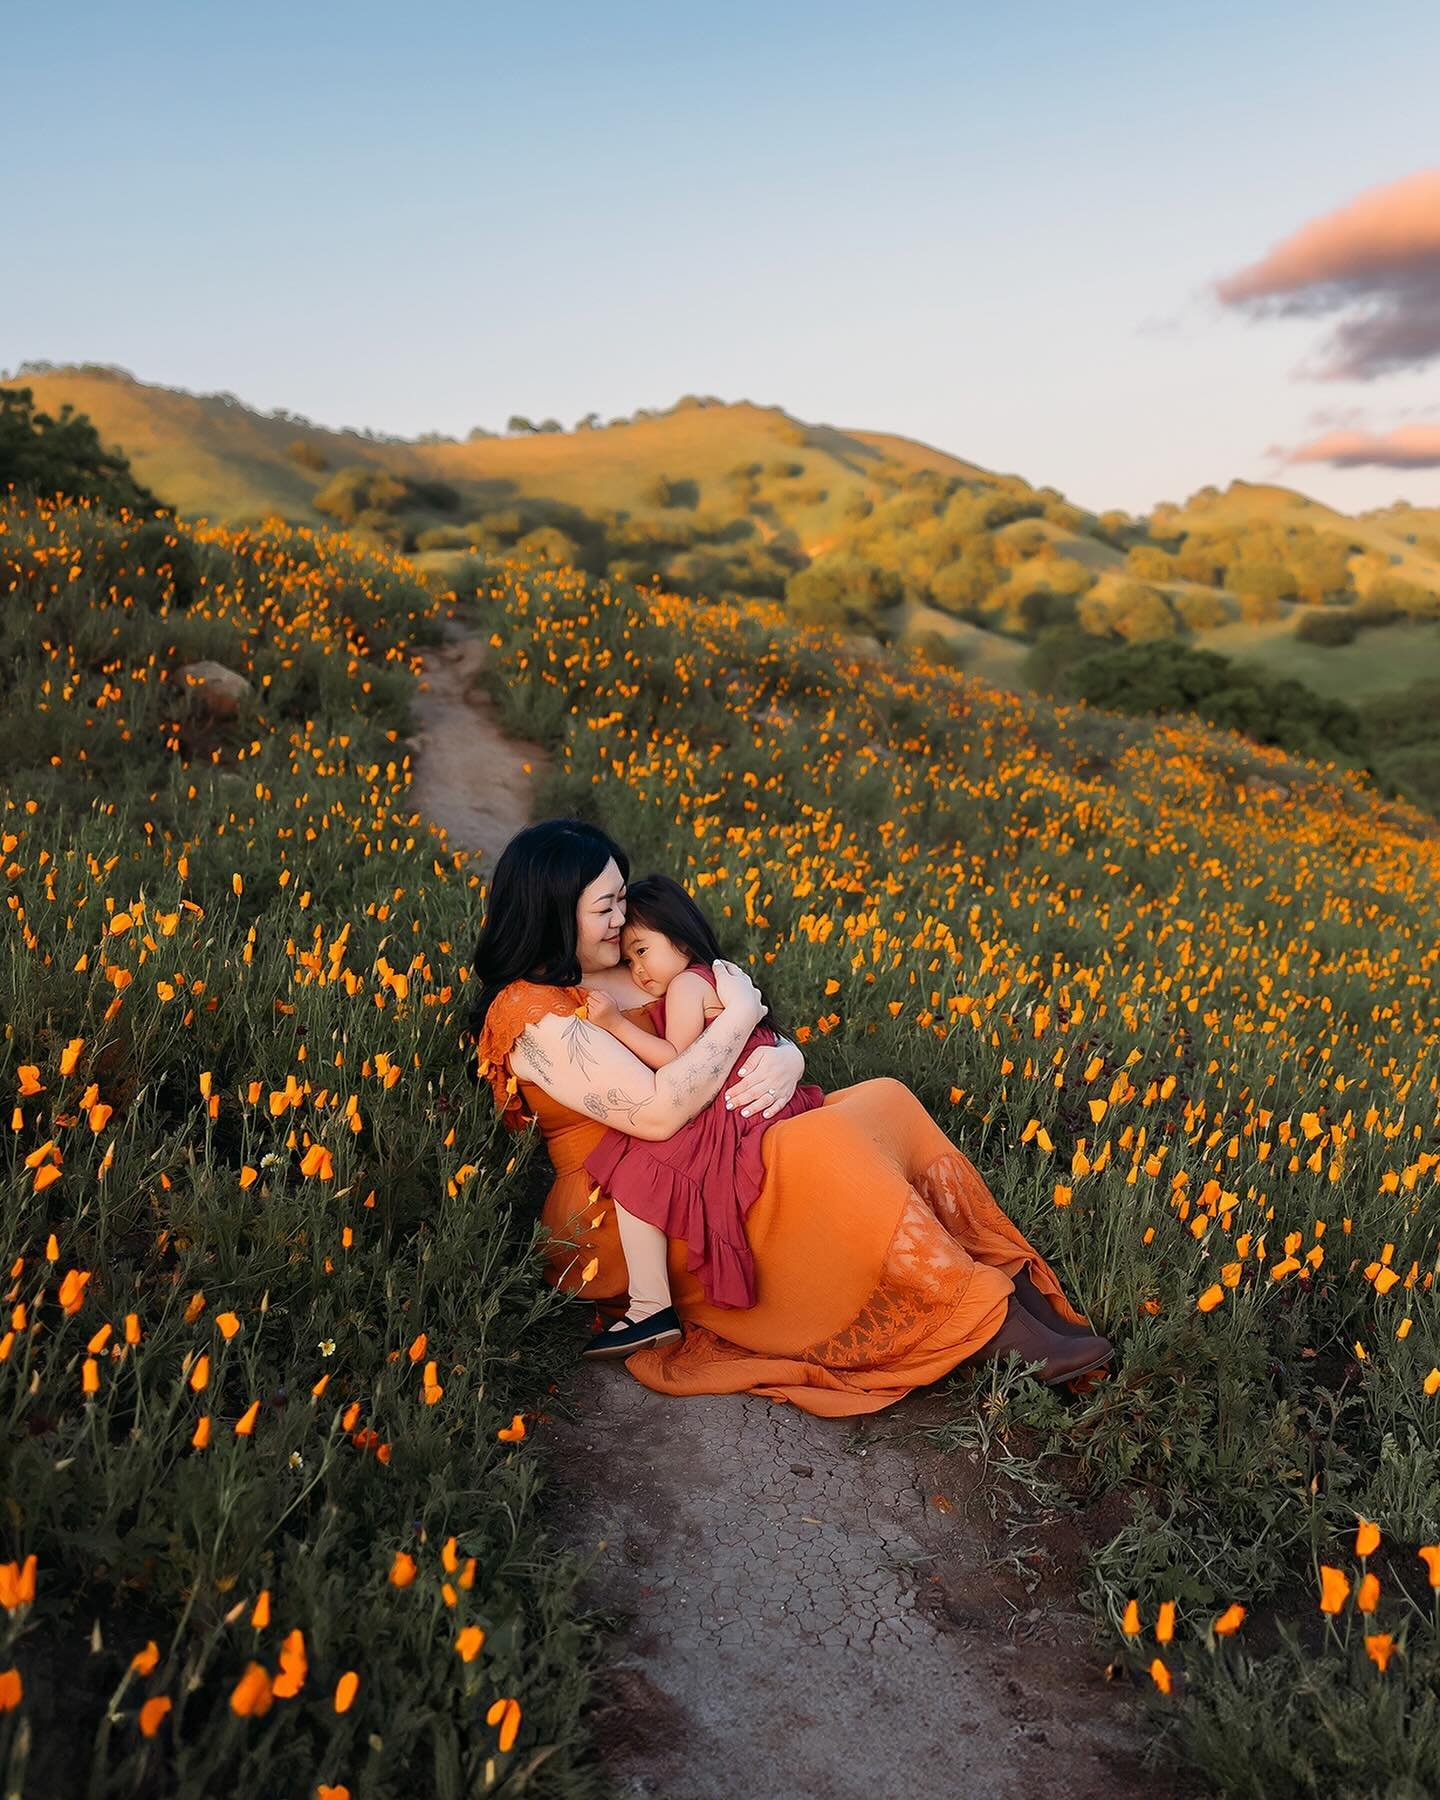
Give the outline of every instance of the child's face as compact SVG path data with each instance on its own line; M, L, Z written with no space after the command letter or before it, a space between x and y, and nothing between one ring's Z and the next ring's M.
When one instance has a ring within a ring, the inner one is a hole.
M671 981L688 967L691 959L687 953L672 943L668 938L646 926L626 924L621 935L621 956L636 983L643 991L655 995L663 994Z

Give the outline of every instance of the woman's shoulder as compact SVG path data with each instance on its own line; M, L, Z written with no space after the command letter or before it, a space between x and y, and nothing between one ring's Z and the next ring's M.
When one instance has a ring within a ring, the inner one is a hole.
M480 1076L488 1081L506 1124L515 1130L529 1119L518 1096L518 1081L508 1070L505 1062L515 1042L527 1026L549 1015L570 1016L584 1010L585 990L576 986L517 980L502 988L489 1005L477 1045L477 1068Z
M487 1012L480 1040L481 1054L496 1062L505 1055L526 1026L550 1015L569 1016L581 1011L585 1004L585 991L577 985L548 984L521 979L507 984L493 999Z

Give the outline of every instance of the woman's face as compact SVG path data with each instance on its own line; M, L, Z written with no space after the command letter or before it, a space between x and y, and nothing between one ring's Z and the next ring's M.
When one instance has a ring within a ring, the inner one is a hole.
M616 967L621 961L620 936L625 920L625 882L615 861L611 857L600 875L582 891L577 906L577 955L582 972L592 973Z

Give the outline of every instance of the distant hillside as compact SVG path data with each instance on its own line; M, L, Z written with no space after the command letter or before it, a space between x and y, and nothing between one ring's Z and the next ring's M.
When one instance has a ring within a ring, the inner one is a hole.
M785 598L799 618L913 640L1008 687L1044 684L1084 649L1174 639L1197 642L1272 673L1298 674L1319 693L1337 698L1389 691L1440 671L1440 511L1397 506L1352 517L1286 488L1235 482L1139 517L1080 509L1059 493L899 436L806 423L778 408L689 396L669 410L563 430L552 420L458 441L327 430L282 410L263 416L229 394L202 396L147 384L107 367L29 365L14 376L51 412L68 402L129 458L138 478L187 516L234 524L276 515L297 524L330 524L452 568L469 552L535 556L700 598ZM1039 668L1030 653L1042 639L1050 646Z

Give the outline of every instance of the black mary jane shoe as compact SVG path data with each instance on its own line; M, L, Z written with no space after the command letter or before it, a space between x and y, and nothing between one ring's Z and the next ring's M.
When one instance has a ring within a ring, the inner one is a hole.
M592 1336L580 1353L582 1357L593 1360L627 1356L638 1350L682 1337L682 1326L675 1308L671 1306L658 1311L641 1321L630 1323L623 1328L598 1332Z

